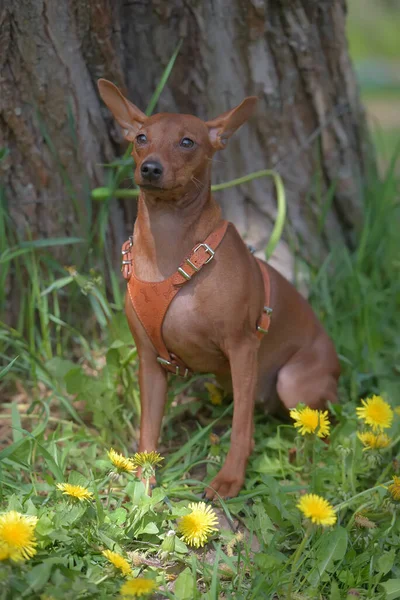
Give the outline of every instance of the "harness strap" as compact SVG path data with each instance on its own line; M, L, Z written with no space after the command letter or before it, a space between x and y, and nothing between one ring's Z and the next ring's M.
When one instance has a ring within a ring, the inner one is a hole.
M168 351L162 335L162 325L170 304L183 285L189 281L207 264L214 258L215 252L224 237L229 223L222 220L215 230L204 241L193 248L190 254L170 277L160 282L149 282L138 279L134 273L132 252L133 242L132 236L123 244L122 251L123 258L121 271L127 282L127 288L134 309L150 340L158 353L158 362L168 371L186 378L192 373L180 358ZM257 326L257 336L260 340L268 331L272 309L268 305L270 297L270 283L267 265L258 259L256 259L262 274L264 285L265 306Z
M256 333L258 338L262 339L263 335L267 333L269 329L271 318L272 308L269 307L270 299L270 280L268 271L268 267L266 263L257 258L256 259L258 264L260 268L262 274L264 286L264 293L265 303L261 317L258 324Z
M176 272L166 279L160 282L146 282L137 278L132 267L132 258L125 259L127 253L123 256L127 263L123 268L128 265L131 269L125 271L128 279L128 291L134 309L145 330L158 354L158 362L167 370L181 376L186 377L190 374L189 370L177 356L169 353L162 336L162 325L167 311L171 302L183 285L189 281L207 264L214 258L215 251L221 242L226 232L228 225L228 221L222 221L215 230L207 237L205 241L195 246L188 257L181 263ZM129 242L125 242L123 251L130 249Z

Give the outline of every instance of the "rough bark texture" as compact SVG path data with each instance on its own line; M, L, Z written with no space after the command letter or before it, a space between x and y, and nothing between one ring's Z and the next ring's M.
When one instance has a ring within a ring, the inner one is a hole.
M6 166L5 179L13 217L21 231L28 226L36 237L76 234L77 212L81 211L88 224L92 217L87 207L88 190L104 182L101 164L124 150L121 134L99 98L95 81L101 76L114 81L140 107L144 109L179 39L183 40L181 52L156 110L191 113L209 119L240 102L245 95L258 95L260 100L256 117L235 136L225 151L216 156L213 178L217 183L277 164L286 186L289 209L289 226L278 253L283 272L293 251L318 264L332 238L348 244L358 219L363 176L366 166L366 151L363 140L364 118L348 54L345 33L346 6L344 0L141 0L124 2L109 0L2 0L0 11L0 146L7 146L12 151ZM245 186L217 193L226 217L236 224L243 235L259 249L265 247L277 210L271 181L259 180ZM116 250L131 229L135 212L133 201L114 201L110 215L110 238ZM327 202L331 202L324 230L320 230L321 215ZM310 145L307 138L319 127L320 133Z

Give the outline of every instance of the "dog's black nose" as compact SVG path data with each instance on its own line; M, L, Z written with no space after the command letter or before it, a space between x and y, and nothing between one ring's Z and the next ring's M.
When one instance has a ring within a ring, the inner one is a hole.
M145 161L141 166L141 174L143 178L150 181L154 181L159 180L163 172L163 167L159 162L155 161Z

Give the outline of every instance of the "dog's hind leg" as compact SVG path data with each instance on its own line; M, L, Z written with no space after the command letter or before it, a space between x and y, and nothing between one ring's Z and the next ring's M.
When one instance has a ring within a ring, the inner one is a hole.
M327 402L337 403L337 385L340 369L336 354L331 352L328 344L325 348L313 347L309 349L303 349L297 352L279 371L277 381L277 392L281 401L287 410L293 408L300 402L305 404L314 409L321 409L326 407Z

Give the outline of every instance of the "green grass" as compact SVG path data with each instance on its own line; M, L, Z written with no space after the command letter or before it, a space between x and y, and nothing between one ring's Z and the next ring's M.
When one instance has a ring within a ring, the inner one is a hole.
M157 471L158 485L149 498L142 483L129 474L116 481L111 477L107 451L111 446L128 455L137 439L139 404L136 352L122 312L122 290L110 264L82 263L67 271L54 257L53 247L66 243L84 253L78 230L75 239L32 242L20 239L9 216L5 190L0 189L0 309L5 311L4 281L12 268L15 278L15 290L24 290L15 327L0 325L1 391L8 400L3 402L0 429L7 442L0 452L0 508L37 516L37 553L31 560L17 565L0 560L0 600L27 598L35 600L117 597L124 580L110 568L101 551L114 548L130 560L134 574L154 578L158 589L154 598L215 600L219 598L285 600L350 600L355 597L382 600L400 598L400 534L399 503L392 500L386 488L400 464L400 415L396 415L389 433L391 445L382 451L364 451L356 433L363 428L354 411L361 397L381 393L393 406L399 406L400 343L398 328L400 293L398 229L399 217L397 165L398 152L394 152L380 180L370 177L364 189L363 223L354 238L354 250L334 245L321 268L311 270L311 302L335 342L341 359L340 405L331 408L332 426L329 446L319 439L299 437L291 424L266 417L260 410L256 412L255 450L249 462L245 486L238 498L215 504L222 522L204 549L192 550L177 536L175 548L167 558L159 555L160 546L169 529L176 531L179 518L188 512L188 502L198 501L205 486L217 472L228 451L232 408L229 402L214 407L200 382L172 381L160 448L166 461ZM110 198L132 168L126 156L109 169L108 196L97 211L91 236L97 257L106 256L106 225ZM320 494L334 506L338 519L333 528L309 527L296 505L303 491ZM94 496L89 503L71 504L55 485L64 481L87 486ZM111 294L99 274L107 271L111 279ZM190 395L192 403L181 402Z

